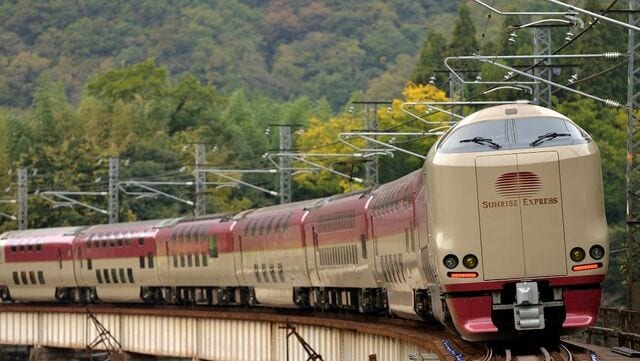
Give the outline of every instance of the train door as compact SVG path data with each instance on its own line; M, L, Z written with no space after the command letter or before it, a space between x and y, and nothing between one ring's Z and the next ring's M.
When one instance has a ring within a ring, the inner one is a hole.
M374 216L370 215L369 219L371 239L371 243L373 247L373 267L376 278L379 282L382 279L383 271L381 267L379 251L379 243L378 236L375 230L375 223Z
M309 270L309 274L316 278L320 282L319 265L320 267L319 254L320 250L319 249L319 237L315 225L311 225L311 229L313 244L313 270Z
M476 170L479 208L480 222L480 230L484 275L485 279L517 278L524 277L524 261L522 237L522 226L519 208L519 197L517 181L517 159L515 154L484 156L476 157Z
M247 285L245 274L243 258L244 258L243 251L243 238L241 234L236 237L234 237L232 232L233 246L233 263L234 265L236 278L239 285Z
M518 154L517 158L520 189L522 232L525 272L526 277L566 275L565 242L560 181L559 158L556 152L545 152Z

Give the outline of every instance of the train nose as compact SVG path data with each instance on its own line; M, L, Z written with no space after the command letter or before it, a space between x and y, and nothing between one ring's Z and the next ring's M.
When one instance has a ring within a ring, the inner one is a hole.
M485 280L566 275L565 245L559 164L557 151L544 152L478 156L475 160L478 194L478 206L480 218L480 229L483 259L483 272Z

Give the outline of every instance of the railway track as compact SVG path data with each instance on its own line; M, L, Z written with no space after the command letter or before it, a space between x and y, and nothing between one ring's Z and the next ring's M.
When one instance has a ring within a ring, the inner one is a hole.
M598 355L586 348L561 340L557 341L535 342L530 341L525 343L520 342L496 344L492 345L487 344L486 350L482 361L599 361Z

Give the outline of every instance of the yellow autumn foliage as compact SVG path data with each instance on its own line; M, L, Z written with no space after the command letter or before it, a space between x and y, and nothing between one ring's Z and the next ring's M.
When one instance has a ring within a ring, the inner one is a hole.
M432 85L419 85L408 83L403 92L404 99L394 99L389 107L379 106L377 110L379 129L400 132L420 133L448 125L449 116L443 113L435 113L426 117L427 107L423 105L411 106L403 108L403 104L407 102L418 102L431 101L442 102L447 101L445 92ZM361 108L359 111L348 111L327 121L316 119L311 119L307 130L297 138L297 147L302 153L325 154L345 154L362 153L361 149L365 148L366 144L364 139L353 137L343 142L338 139L338 134L365 129L365 115ZM317 194L326 194L350 191L360 189L362 185L344 177L322 170L311 173L305 172L297 174L294 179L300 187L308 189ZM308 159L354 177L364 178L364 171L363 158L346 155L342 157L335 157L307 156ZM378 140L401 145L420 154L425 154L428 149L437 137L432 135L404 136L398 135L378 136ZM308 167L310 165L296 162L295 167ZM424 122L407 113L407 111L423 118Z

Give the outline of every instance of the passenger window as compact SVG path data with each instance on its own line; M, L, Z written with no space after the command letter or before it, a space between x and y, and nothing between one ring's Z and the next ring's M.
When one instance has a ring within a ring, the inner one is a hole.
M91 240L87 240L86 243L86 248L91 248L92 241Z
M107 241L106 239L102 239L101 244L102 247L105 248L107 247Z
M31 244L27 246L27 248L28 252L32 252L33 250L33 244L32 246Z
M13 274L13 281L15 285L20 285L20 281L19 279L18 272L14 271Z
M43 271L39 271L37 272L38 278L38 280L40 285L44 285L45 283L45 281Z
M200 259L199 254L194 254L193 257L194 257L194 261L195 267L200 267Z
M262 219L260 220L259 231L259 235L263 235L266 221L266 219Z
M260 271L258 265L256 264L254 264L254 271L255 277L257 282L260 283L262 282L260 275Z
M178 259L177 255L174 254L173 257L173 264L174 268L177 268L178 266Z
M24 252L24 245L19 245L18 249L19 249L20 252Z
M274 233L279 233L280 231L280 229L281 217L277 217L276 220L274 227Z
M111 277L114 284L118 284L119 283L118 280L116 269L111 269Z
M274 218L272 217L270 217L267 224L266 229L266 233L269 234L271 233L271 229Z
M123 241L122 239L118 239L117 241L117 245L120 249L123 245Z
M152 253L148 253L147 257L148 259L148 268L154 268L154 257Z
M215 235L210 235L209 237L208 248L209 256L212 258L216 258L218 257L217 236Z
M256 232L256 231L258 220L253 220L253 222L251 228L251 236L255 236Z
M121 283L126 283L125 274L124 269L122 268L119 269L119 274Z
M12 245L11 248L11 252L15 253L17 251L17 247L14 245Z
M108 269L103 269L103 273L104 279L107 284L110 284L111 283L109 274Z
M140 256L139 259L139 267L142 269L146 268L145 267L145 260L144 256Z
M282 263L278 263L278 271L279 277L281 282L285 282L284 272Z
M92 270L92 259L90 258L88 259L87 260L87 264L88 270Z
M138 244L139 246L143 246L144 244L144 238L142 237L141 236L138 240Z
M200 238L199 240L203 242L206 242L207 238L207 228L209 228L205 225L206 226L202 226L200 230Z
M192 254L188 254L187 257L187 263L188 267L193 267Z
M42 244L38 243L37 245L36 243L36 251L41 251L42 249Z
M134 283L134 281L133 272L131 268L129 268L128 267L127 272L129 283Z
M102 284L103 282L103 280L101 270L97 269L95 272L96 274L96 278L99 284Z
M180 254L180 267L185 267L186 265L185 256L184 254Z
M249 231L249 229L251 222L249 219L248 221L244 222L244 224L243 233L245 237L248 235Z
M115 241L114 239L110 239L109 241L109 245L111 248L115 247Z
M205 253L204 253L200 256L202 256L202 265L205 267L209 266L208 265L208 255Z
M130 238L126 238L125 241L125 246L128 247L131 245L131 240Z

